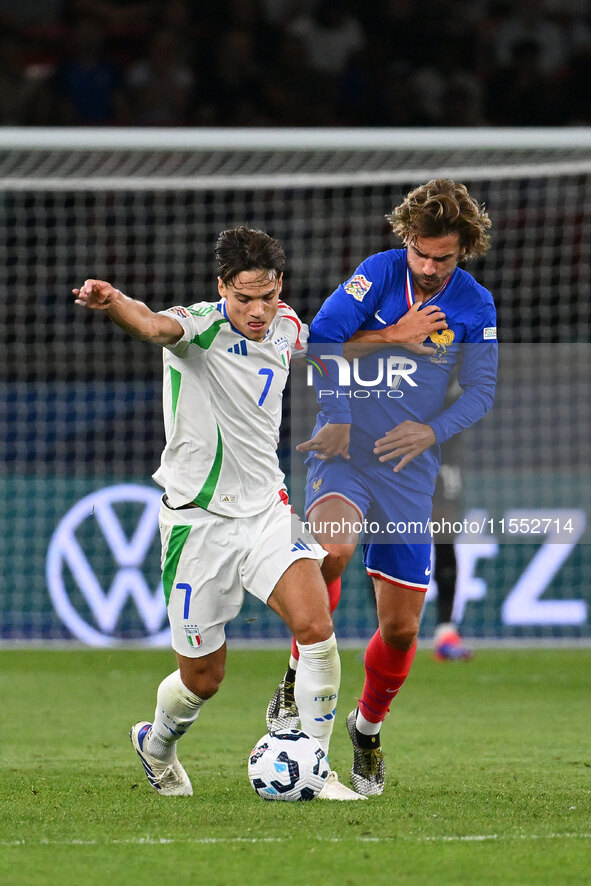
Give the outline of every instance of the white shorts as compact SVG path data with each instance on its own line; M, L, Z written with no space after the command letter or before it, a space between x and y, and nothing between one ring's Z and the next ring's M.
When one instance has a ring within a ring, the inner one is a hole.
M218 650L225 641L225 625L237 616L243 604L245 590L265 603L281 577L293 562L304 557L322 562L326 553L304 529L299 517L291 512L291 506L278 497L277 503L256 516L231 518L214 514L200 508L172 509L161 503L159 520L162 548L162 575L174 650L187 657L200 657Z

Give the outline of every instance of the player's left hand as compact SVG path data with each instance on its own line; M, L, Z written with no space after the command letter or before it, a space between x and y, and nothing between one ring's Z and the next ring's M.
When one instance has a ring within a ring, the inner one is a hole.
M401 459L394 468L394 472L398 472L414 458L436 443L436 437L432 428L428 425L409 420L405 420L376 441L373 452L378 455L380 462L386 462L396 458Z
M75 302L79 306L96 310L106 310L114 305L117 299L122 299L123 297L120 291L115 289L111 284L106 281L91 279L86 279L82 287L71 290L76 297Z
M296 446L296 450L300 452L314 452L314 457L320 460L329 460L340 454L346 461L350 458L348 450L350 439L350 424L339 423L337 424L326 424L309 440L301 443Z

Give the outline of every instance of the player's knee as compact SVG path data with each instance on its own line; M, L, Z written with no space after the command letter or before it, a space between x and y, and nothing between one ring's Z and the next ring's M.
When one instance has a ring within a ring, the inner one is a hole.
M308 645L323 642L331 637L334 632L333 622L328 612L308 619L295 627L294 634L296 640L299 644Z
M325 544L324 542L323 547L328 553L323 562L322 567L322 573L325 581L330 582L340 577L344 572L355 550L355 545L349 544Z
M181 677L182 681L187 688L200 698L207 700L217 693L224 678L225 674L225 666L217 664L206 669L196 668L189 668L183 672L181 668Z
M407 651L411 649L417 639L419 627L418 619L411 618L400 621L396 620L383 622L380 623L380 633L385 643L389 646L402 651Z

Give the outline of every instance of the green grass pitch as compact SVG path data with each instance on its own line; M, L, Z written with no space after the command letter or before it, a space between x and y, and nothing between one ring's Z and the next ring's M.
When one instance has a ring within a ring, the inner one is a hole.
M193 798L161 798L150 789L128 739L128 729L135 720L152 718L156 685L173 667L172 654L158 651L1 651L0 834L0 881L4 886L155 883L225 886L277 883L288 886L377 884L425 886L535 886L591 883L591 649L547 650L480 650L471 663L435 663L427 651L419 651L411 674L382 730L388 778L384 795L361 802L270 803L257 798L246 780L247 753L264 732L264 709L284 666L285 652L229 650L227 677L218 696L205 707L197 724L182 742L179 755L193 780ZM329 762L347 781L351 754L343 722L362 686L360 653L344 650L341 696Z

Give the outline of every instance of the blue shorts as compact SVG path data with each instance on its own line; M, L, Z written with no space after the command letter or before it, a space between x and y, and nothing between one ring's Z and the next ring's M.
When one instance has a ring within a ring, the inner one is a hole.
M401 482L400 475L382 467L370 476L348 461L338 457L329 461L313 458L309 460L306 490L306 520L319 502L339 499L352 506L359 514L364 564L369 575L409 589L425 592L430 581L431 565L431 535L429 526L432 510L432 494L411 490Z

